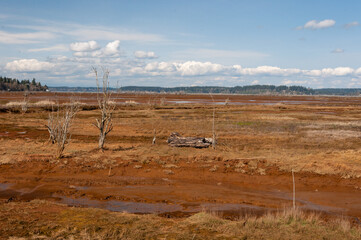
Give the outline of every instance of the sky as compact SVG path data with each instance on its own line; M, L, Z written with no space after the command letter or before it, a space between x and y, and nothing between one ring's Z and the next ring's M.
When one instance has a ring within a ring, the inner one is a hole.
M66 0L59 1L39 0L0 0L0 75L20 79L36 79L49 86L95 86L96 82L92 67L110 70L109 80L111 86L160 86L164 87L187 86L240 86L257 84L288 85L298 85L315 88L361 88L361 1L307 0L195 0L191 1L161 0L98 1Z

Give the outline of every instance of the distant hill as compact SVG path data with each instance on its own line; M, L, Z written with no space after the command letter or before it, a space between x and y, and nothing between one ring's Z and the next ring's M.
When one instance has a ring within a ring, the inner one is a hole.
M45 85L46 86L42 86L40 82L36 82L35 78L34 77L32 81L28 80L22 80L20 81L17 79L5 77L0 76L0 91L45 91L49 88Z
M289 86L259 85L251 85L247 86L224 87L212 86L205 86L183 87L176 87L170 88L160 87L130 86L122 87L118 89L110 88L111 91L130 92L138 92L161 93L191 93L193 94L200 93L209 94L207 93L224 94L243 94L266 95L332 95L355 96L361 94L361 88L330 88L316 89L308 88L301 86ZM98 88L94 87L49 87L49 90L53 91L72 92L96 92Z

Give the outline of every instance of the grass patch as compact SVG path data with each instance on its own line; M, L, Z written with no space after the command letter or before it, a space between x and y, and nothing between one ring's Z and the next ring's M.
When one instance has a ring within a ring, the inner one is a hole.
M242 217L235 221L222 219L214 214L201 212L190 217L181 219L170 219L159 217L155 215L137 215L125 213L117 213L99 209L66 207L62 205L40 200L35 200L30 202L4 203L0 204L0 238L8 239L10 237L44 239L352 239L361 239L361 229L342 219L326 222L314 214L307 214L299 210L286 210L273 214L269 213L261 217Z

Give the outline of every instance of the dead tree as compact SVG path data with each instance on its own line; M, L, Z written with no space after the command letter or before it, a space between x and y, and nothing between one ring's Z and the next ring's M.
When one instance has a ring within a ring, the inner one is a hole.
M23 95L24 97L23 102L21 104L21 109L22 113L26 113L28 109L29 105L29 92L27 91L25 91Z
M52 111L49 115L48 123L47 127L50 135L49 140L52 144L56 144L57 148L56 153L56 158L61 158L66 144L70 139L71 135L70 134L70 129L72 121L79 109L79 105L72 103L62 109L58 106L57 112Z
M96 78L97 88L97 99L99 108L101 112L101 116L95 120L97 122L92 124L99 129L99 140L98 145L99 149L103 150L105 141L107 134L113 130L112 115L115 109L115 104L110 100L111 96L111 92L109 90L109 83L108 79L109 75L109 70L102 67L103 73L101 90L100 87L98 77L98 71L94 66L92 69L94 73Z
M212 148L215 149L216 147L216 139L215 124L215 107L213 95L210 92L211 99L212 97L213 109L212 125Z
M194 137L182 137L179 133L175 132L171 134L167 141L169 146L178 147L186 147L203 148L207 148L213 143L213 139L212 138Z

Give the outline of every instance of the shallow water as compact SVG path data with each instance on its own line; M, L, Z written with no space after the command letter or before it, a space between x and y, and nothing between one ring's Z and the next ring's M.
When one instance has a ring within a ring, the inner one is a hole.
M40 198L51 199L70 206L99 208L117 212L124 212L140 214L166 214L170 216L177 215L173 213L189 214L203 211L216 213L222 216L236 218L240 216L251 215L259 216L271 211L279 211L284 209L282 208L278 209L272 208L261 207L253 205L230 203L218 203L196 202L183 202L181 201L172 203L158 202L153 203L143 202L125 201L109 199L107 200L98 200L85 197L81 197L77 198L65 196L60 194L49 194L47 195L42 195ZM344 215L344 209L320 205L306 200L297 198L296 201L300 209L335 215ZM32 193L41 188L44 185L39 185L32 188L12 189L12 183L0 183L0 196L7 196L7 193L11 192L11 197L21 197L20 198L26 194ZM263 192L263 196L269 195L280 199L292 200L290 193L280 192ZM92 187L86 186L78 186L72 185L69 187L78 191L85 191L96 190ZM35 193L33 199L39 198Z

